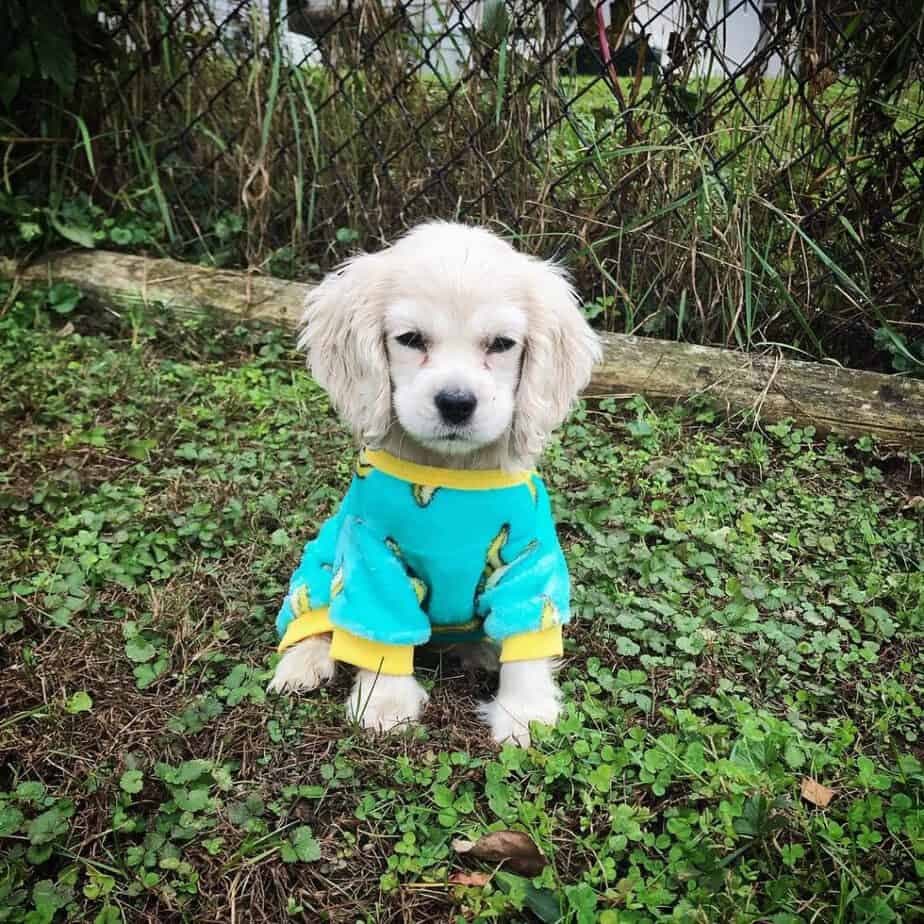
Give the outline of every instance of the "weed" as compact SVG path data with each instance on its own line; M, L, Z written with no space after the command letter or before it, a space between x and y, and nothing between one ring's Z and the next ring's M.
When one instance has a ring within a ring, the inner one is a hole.
M440 23L421 23L416 12L377 1L343 8L301 58L288 48L274 4L241 3L214 19L189 0L167 0L126 11L118 4L87 0L49 29L49 0L40 0L31 19L20 0L11 4L10 35L23 21L42 34L14 42L0 75L0 97L20 94L10 117L0 194L0 248L20 256L60 244L169 253L191 261L311 279L359 247L378 247L417 219L458 217L495 226L531 252L564 258L605 329L753 349L782 343L799 354L919 376L924 368L920 339L922 86L913 44L921 30L921 4L897 0L875 10L836 3L821 16L802 5L776 6L773 41L734 74L716 44L727 31L698 0L672 0L656 18L674 21L673 50L661 49L659 67L647 41L612 48L635 72L624 78L579 75L574 61L593 53L597 33L592 4L577 4L567 17L540 4L465 4L451 15L438 4L427 5ZM622 5L623 37L640 28L652 10ZM764 76L770 52L804 64ZM17 90L19 67L34 93ZM757 15L743 4L734 15Z

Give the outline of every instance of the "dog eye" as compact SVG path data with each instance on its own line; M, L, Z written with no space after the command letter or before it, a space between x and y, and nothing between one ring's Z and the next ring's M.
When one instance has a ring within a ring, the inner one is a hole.
M421 351L426 351L426 343L422 334L417 331L410 331L395 337L395 340L400 344L406 347Z
M488 347L488 353L501 353L506 352L513 348L516 344L514 340L504 337L496 337L490 343Z

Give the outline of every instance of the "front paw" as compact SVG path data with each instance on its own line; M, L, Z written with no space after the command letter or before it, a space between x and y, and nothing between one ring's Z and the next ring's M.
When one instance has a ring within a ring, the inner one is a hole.
M329 657L330 641L328 635L309 638L295 645L286 651L277 666L273 677L268 687L268 692L284 693L289 692L309 692L330 681L335 674L336 662Z
M554 726L558 719L561 709L559 698L552 692L530 697L500 696L492 702L482 704L479 708L479 717L490 727L493 739L500 744L509 743L525 748L529 746L531 741L529 727L531 722Z
M428 701L428 695L413 676L377 675L369 671L360 670L347 703L347 712L350 719L357 722L365 729L376 732L388 732L400 727L407 727L419 718Z

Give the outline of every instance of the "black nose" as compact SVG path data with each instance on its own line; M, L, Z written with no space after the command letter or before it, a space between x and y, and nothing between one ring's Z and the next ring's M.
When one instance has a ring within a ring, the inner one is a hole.
M469 391L454 389L446 389L437 393L434 400L444 422L451 425L460 425L469 420L475 409L477 402L476 397Z

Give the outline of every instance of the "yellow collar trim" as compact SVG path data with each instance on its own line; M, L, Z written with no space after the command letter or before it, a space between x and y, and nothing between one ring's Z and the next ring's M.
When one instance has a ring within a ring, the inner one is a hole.
M386 474L407 482L434 488L443 487L464 490L486 490L503 488L526 484L533 473L528 471L507 472L502 470L464 470L427 466L403 460L381 450L363 450L360 456L360 465L369 465Z

